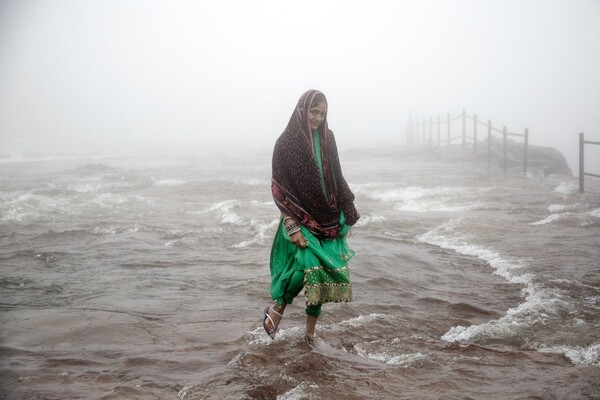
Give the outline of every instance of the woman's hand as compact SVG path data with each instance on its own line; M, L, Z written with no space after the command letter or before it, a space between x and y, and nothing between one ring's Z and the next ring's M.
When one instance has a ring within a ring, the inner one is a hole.
M304 237L301 232L301 230L290 235L290 241L295 245L301 248L305 248L308 243L308 242Z
M302 233L299 230L289 235L290 241L296 246L301 248L305 248L308 242L304 237ZM291 226L295 224L298 226L296 222L288 215L282 214L283 222L286 228L289 232Z

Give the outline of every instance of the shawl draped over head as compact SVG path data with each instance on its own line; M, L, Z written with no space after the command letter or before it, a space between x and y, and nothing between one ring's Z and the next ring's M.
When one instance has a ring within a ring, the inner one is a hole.
M327 239L335 238L339 230L340 212L343 210L347 225L354 225L360 216L354 205L354 196L343 177L333 132L328 129L326 117L318 128L319 132L323 177L325 189L324 193L319 167L314 154L313 136L308 118L309 108L315 96L322 93L316 90L310 90L303 94L295 108L287 126L276 142L272 162L272 192L274 200L279 209L307 228L317 237Z

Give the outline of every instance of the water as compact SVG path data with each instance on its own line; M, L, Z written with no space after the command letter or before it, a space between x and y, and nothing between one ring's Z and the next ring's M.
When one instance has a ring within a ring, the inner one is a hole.
M350 265L354 288L354 302L325 306L317 328L316 346L311 351L303 344L304 315L301 297L287 311L276 340L269 340L261 326L261 310L270 302L268 259L278 213L270 197L270 153L168 156L12 158L0 163L0 217L1 397L9 399L381 399L598 399L600 390L600 182L588 179L585 194L578 193L576 178L499 172L498 167L474 160L458 161L456 153L366 150L342 152L343 169L363 216L348 239L357 254Z

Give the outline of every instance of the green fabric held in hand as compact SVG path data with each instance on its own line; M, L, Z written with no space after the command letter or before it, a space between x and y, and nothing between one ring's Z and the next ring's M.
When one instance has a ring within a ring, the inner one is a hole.
M346 223L343 213L340 213L340 224L341 228L337 237L331 240L319 240L306 227L301 227L301 231L308 244L304 250L292 244L283 225L283 221L280 222L273 244L270 263L271 273L271 297L280 304L289 303L298 295L302 288L298 289L297 285L290 285L292 276L297 271L302 271L304 275L305 301L307 305L322 304L326 302L345 302L351 300L352 288L349 273L347 266L349 260L354 256L354 252L348 248L346 237L350 228Z

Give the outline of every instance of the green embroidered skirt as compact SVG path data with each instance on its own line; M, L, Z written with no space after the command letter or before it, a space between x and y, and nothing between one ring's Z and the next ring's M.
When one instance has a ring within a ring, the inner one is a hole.
M347 265L349 260L354 256L354 252L348 248L346 237L350 228L346 223L342 212L340 219L341 228L337 237L331 240L319 240L309 230L302 226L301 231L305 238L309 242L306 248L302 249L292 244L281 220L274 240L270 260L271 282L271 297L280 304L289 303L297 296L303 287L305 291L305 302L307 306L318 305L328 302L346 302L351 301L352 293L352 286Z

